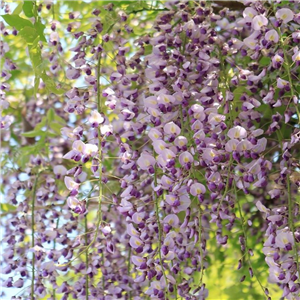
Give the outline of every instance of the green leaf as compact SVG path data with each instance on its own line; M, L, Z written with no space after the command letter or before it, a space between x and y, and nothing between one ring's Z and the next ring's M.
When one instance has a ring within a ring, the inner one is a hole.
M262 57L259 61L259 65L262 66L269 66L271 62L271 58L269 57Z
M34 94L36 94L37 93L40 81L40 77L36 76L34 80Z
M53 79L54 78L52 78L48 76L44 73L41 76L41 77L46 86L46 90L49 92L47 93L62 94L66 91L65 90L61 88L57 88L57 87Z
M37 73L37 67L41 65L43 60L42 59L41 55L41 51L40 47L38 43L39 41L39 37L38 37L33 41L32 45L29 50L30 57L32 64L33 68L35 69L35 73ZM41 72L42 71L38 72L41 73Z
M53 108L50 108L47 113L47 118L49 122L55 121L54 120L55 112Z
M249 95L250 93L246 88L245 86L238 86L233 92L234 97L233 102L232 111L233 121L236 118L239 112L242 105L240 98L243 94L243 93L247 93Z
M25 27L19 31L19 34L25 39L28 44L32 44L38 36L38 34L36 30L34 28L26 26L27 27Z
M23 7L23 11L26 16L29 17L29 18L34 16L33 9L33 2L31 1L24 1Z
M57 122L62 124L63 125L67 124L66 123L66 121L58 115L56 113L54 116L54 120L57 121Z
M108 33L117 21L118 20L118 16L116 12L115 11L111 11L111 12L105 14L104 18L103 27L103 33Z
M44 33L45 25L43 24L39 21L37 22L36 22L34 26L40 38L40 41L47 42L46 37L45 39Z
M56 134L52 133L47 130L44 129L45 126L50 126L51 122L53 122L55 113L53 109L52 108L47 112L47 116L44 116L41 121L42 122L38 123L32 131L29 131L22 134L22 136L27 137L36 137L38 136L45 139L47 137L56 137Z
M44 138L49 137L53 137L53 138L57 137L57 133L53 133L48 130L44 132L43 131L43 136Z
M12 14L15 15L19 15L22 11L23 4L24 3L20 2L13 12Z
M10 204L6 203L1 203L1 210L2 212L6 212L15 211L16 209L16 207Z
M41 121L41 122L36 125L34 129L35 131L40 130L45 126L46 126L47 122L47 118L48 117L44 116Z
M235 103L241 101L240 98L243 94L245 91L246 93L246 88L244 86L240 86L236 88L233 92L234 98L233 100Z
M50 122L49 125L50 128L58 135L62 134L61 133L61 131L62 125L61 125L58 123L54 122Z
M25 167L29 160L31 155L35 155L40 154L45 147L45 139L43 137L34 144L35 145L25 146L15 153L15 162L23 168Z
M271 109L269 104L262 104L261 106L256 109L257 111L262 113L263 117L268 119L271 118L272 114L272 109Z
M145 53L144 54L145 56L151 54L153 46L152 48L152 45L148 44L150 45L146 45L145 48Z
M141 2L136 3L138 2L131 3L133 4L128 5L125 11L127 14L134 13L140 11L144 9L147 9L148 7L147 3L143 2L145 1L139 1Z
M7 15L3 15L2 17L6 22L8 24L13 27L15 27L18 31L27 26L32 27L33 27L33 25L30 21L20 17L17 15L13 15L5 14Z
M40 136L44 134L44 131L42 129L45 125L46 127L47 122L47 118L48 117L44 116L41 121L42 122L38 123L32 131L27 131L29 132L22 133L22 136L27 137L35 137Z
M199 282L201 275L201 271L199 272L193 272L192 276L194 280L194 282Z
M31 137L31 138L39 136L44 132L41 130L32 130L34 131L29 131L25 133L22 133L22 136L27 137Z

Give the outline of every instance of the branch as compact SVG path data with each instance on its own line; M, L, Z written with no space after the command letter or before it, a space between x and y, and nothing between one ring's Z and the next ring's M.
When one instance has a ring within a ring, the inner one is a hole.
M170 10L166 8L160 9L153 9L143 8L141 9L132 11L127 14L134 14L145 11L153 11L151 12L160 11L168 11Z
M243 3L235 1L213 1L212 3L217 5L218 6L213 6L213 9L217 12L225 8L228 8L230 10L241 10L245 9L245 7Z

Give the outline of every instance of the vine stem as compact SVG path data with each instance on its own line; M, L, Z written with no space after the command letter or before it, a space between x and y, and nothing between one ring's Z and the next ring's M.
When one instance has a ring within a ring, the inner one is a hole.
M200 277L199 286L203 285L202 284L204 272L204 260L203 256L202 241L202 221L201 208L201 204L199 204L199 210L198 214L199 222L199 241L200 253L201 259L200 263L201 267L201 273Z
M256 272L252 266L250 255L247 243L247 239L246 230L244 224L244 218L242 212L241 206L239 200L235 183L233 183L234 187L236 202L237 203L240 216L241 220L242 231L244 236L245 242L245 248L247 259L249 266L252 270L253 274L261 288L265 297L268 298L268 297L265 293L265 289L262 284L259 278L256 273Z
M52 293L53 300L56 300L56 291L54 287L52 291L53 295ZM59 223L60 219L60 217L58 217L56 223L56 230L58 230ZM56 238L54 240L53 247L54 251L56 248ZM63 204L65 205L66 201L66 199ZM60 210L61 212L62 214L62 209Z
M88 245L88 238L87 233L88 229L87 222L87 217L88 213L86 213L84 218L85 234L85 244ZM86 282L85 281L86 287L86 300L88 300L89 290L89 276L87 272L86 274L85 276ZM89 266L89 257L88 248L86 251L86 273L87 271Z
M296 260L296 265L299 276L300 274L299 261L299 257L297 249L297 244L295 234L295 230L293 220L293 204L291 194L291 184L289 174L287 177L287 181L288 199L288 221L290 229L292 232L293 237L294 241L294 253ZM299 277L298 280L299 282Z
M34 216L35 206L36 194L37 184L40 173L39 171L36 176L33 188L32 202L31 211L31 229L32 235L31 244L33 252L32 255L32 272L31 291L31 299L34 300L34 291L35 273L35 254L34 250L35 242L35 227L34 229L35 223L35 214Z
M167 278L164 269L162 257L161 252L161 247L162 231L160 222L159 211L159 197L158 197L156 192L154 190L155 204L155 209L158 227L159 238L158 241L158 252L160 263L162 270L163 275L165 280L166 286L166 292L168 296L167 300L168 299L170 299L169 297L169 293L167 285ZM154 179L154 183L156 187L157 185L157 169L155 165Z
M102 57L101 53L102 55L101 51L99 54L97 66L97 108L99 112L102 112L101 101L101 95L100 80L101 74L100 76L101 66L101 61ZM103 46L103 43L102 44Z
M99 152L98 150L99 161L98 165L99 171L99 177L98 184L99 188L98 207L98 219L96 227L96 232L93 240L95 241L97 237L99 228L100 224L101 226L102 218L102 196L103 192L102 175L102 151L101 142L102 144L101 132L99 128L98 133L98 146ZM99 53L98 63L97 68L97 108L99 112L102 112L101 97L100 73L101 67L101 53ZM103 292L104 294L105 283L103 273L102 275L102 282ZM104 253L102 253L102 261L104 258Z
M169 9L164 8L160 9L156 9L148 8L150 9L144 8L136 10L130 12L129 14L135 14L140 12L149 11L155 12L164 11L169 11Z
M89 248L91 244L95 242L98 234L99 228L102 222L102 199L103 195L102 172L102 147L101 145L102 141L100 128L99 127L98 134L98 146L99 152L98 150L99 162L98 166L99 170L99 178L98 182L99 188L98 209L98 218L96 228L96 232L92 242L89 246ZM100 113L104 110L102 108L101 97L101 87L100 80L101 74L102 56L102 52L100 51L98 59L97 68L97 108ZM113 22L107 30L106 33L107 34L111 31L115 24ZM103 294L104 292L105 286L105 282L103 274L102 275L102 282ZM102 262L104 265L104 250L102 253ZM104 42L102 39L101 45L102 49L104 46Z
M226 183L225 190L223 194L217 209L217 215L219 215L219 211L223 202L225 198L228 194L229 188L230 179L231 175L231 167L233 163L233 157L231 152L230 155L230 159L228 167L228 175Z
M131 266L131 249L129 246L128 256L127 260L128 259L127 269L128 275L130 274ZM129 299L132 300L132 294L130 289L129 294ZM129 285L131 289L131 284L129 281Z
M219 58L221 62L220 76L219 87L218 87L221 91L223 97L223 101L226 102L226 87L229 92L230 88L227 81L226 74L224 56L222 55L221 48L219 48ZM218 206L217 211L217 215L219 215L219 211L221 207L223 201L228 193L231 174L231 169L233 162L233 155L231 151L230 156L230 158L228 168L228 175L226 183L225 190ZM230 124L229 128L231 128L233 124L233 118L232 111L234 104L233 102L232 107L232 109L230 104L229 102L228 108L228 112L230 119ZM220 85L223 84L223 86Z
M99 53L99 55L97 65L97 108L99 112L102 112L101 93L101 89L100 80L101 74L102 56L102 49ZM111 31L115 24L114 22L107 30L106 33L107 34ZM103 49L104 43L104 41L101 42L101 46ZM100 157L99 158L100 160Z

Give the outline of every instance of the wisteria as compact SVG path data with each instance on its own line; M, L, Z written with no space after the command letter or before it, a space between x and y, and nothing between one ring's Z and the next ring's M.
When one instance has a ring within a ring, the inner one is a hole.
M1 294L2 299L94 300L137 299L283 299L300 300L300 214L299 210L300 166L299 160L300 126L300 1L160 1L64 2L48 0L43 2L27 1L17 3L2 1L2 11L0 52L2 65L1 98L2 185L1 220L2 231Z

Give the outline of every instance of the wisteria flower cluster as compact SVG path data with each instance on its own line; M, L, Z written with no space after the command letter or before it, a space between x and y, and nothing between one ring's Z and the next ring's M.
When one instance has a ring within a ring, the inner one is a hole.
M9 3L2 2L3 20L0 28L4 38L0 43L3 64L1 90L1 136L4 147L2 180L4 199L2 204L3 250L1 262L3 297L14 299L82 300L145 299L221 299L213 272L224 268L222 260L228 260L233 265L228 276L234 279L233 286L247 287L252 299L300 299L299 262L300 225L299 221L300 155L300 96L300 1L201 1L175 1L85 3L84 7L77 3L60 4L49 1L41 3L26 1L12 11ZM24 85L21 98L17 100L15 90L26 81L19 79L28 67L28 58L31 65L29 82ZM26 43L27 61L14 59L23 52L12 45L15 39L16 43ZM229 299L246 299L246 295L228 290ZM42 22L50 14L52 22Z

